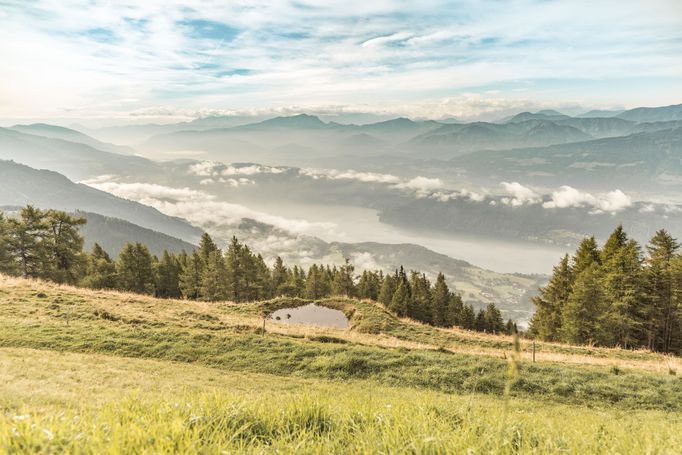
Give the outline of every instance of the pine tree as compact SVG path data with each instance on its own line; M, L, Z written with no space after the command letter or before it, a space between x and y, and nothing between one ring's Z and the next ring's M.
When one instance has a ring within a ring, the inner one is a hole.
M414 271L411 273L410 284L411 294L407 311L407 316L424 323L431 324L433 320L432 295L430 282L424 274Z
M188 258L179 275L179 288L183 298L195 300L201 298L201 280L205 266L202 258L196 249Z
M605 296L601 285L597 263L592 263L576 277L571 294L562 311L561 341L580 344L591 342L598 342L601 337L598 332L600 315L604 312Z
M577 277L581 272L589 267L593 264L600 264L600 253L594 236L588 237L582 240L573 259L572 271L574 277Z
M463 318L464 306L461 296L457 293L450 292L448 307L445 320L445 326L450 327L456 325L463 327L465 323Z
M479 310L476 314L475 321L473 326L474 330L481 332L484 332L486 329L486 323L485 312L483 309L479 309Z
M399 283L394 294L393 294L389 308L393 312L400 317L406 316L409 303L410 296L410 292L408 288L407 280L399 280Z
M676 254L670 262L670 266L672 286L672 318L670 326L670 338L668 344L668 351L682 355L682 255Z
M95 243L91 252L87 257L86 262L86 273L83 282L84 286L96 289L117 289L117 283L116 265L107 253L103 250L99 244Z
M211 253L218 250L218 248L208 233L203 233L200 239L198 253L204 264L208 262L209 257Z
M278 255L276 259L271 274L271 287L273 291L273 295L276 296L289 295L289 290L287 286L288 276L288 271L283 262L282 258Z
M476 314L472 305L470 304L468 305L464 305L462 311L460 322L460 326L468 330L476 330Z
M34 278L43 277L49 277L49 270L51 266L47 261L47 251L45 239L47 235L47 226L45 222L45 213L34 207L29 205L21 210L19 219L12 218L8 220L8 248L10 255L16 258L18 271L21 276Z
M379 273L365 270L362 274L358 283L358 296L363 299L368 299L378 301L380 289L380 284L383 280L383 275L380 279Z
M647 305L645 310L647 347L652 350L669 352L672 340L675 316L675 303L673 297L673 287L671 269L671 262L680 246L674 238L665 230L658 230L647 246L649 256L647 260L646 281L646 295Z
M225 260L227 271L227 290L229 299L235 302L241 302L243 297L244 289L244 256L242 251L243 245L239 242L237 238L233 236L226 252L225 256Z
M562 323L562 312L571 292L573 277L573 273L569 261L568 255L565 255L557 266L554 267L552 276L547 285L539 290L539 294L533 298L533 302L536 307L536 312L533 316L531 323L531 333L543 340L552 341L556 341L559 339Z
M9 223L4 216L4 215L0 210L0 273L13 274L16 272L16 264L10 251L9 244L10 228Z
M390 307L394 293L395 293L397 285L395 277L391 275L387 274L384 279L382 283L381 288L378 299L386 308Z
M295 297L303 297L306 292L306 282L307 278L304 270L298 266L294 266L291 275L288 287L292 290L290 296Z
M628 240L620 226L612 235L602 253L602 282L607 303L606 313L602 316L602 327L600 332L603 336L603 342L607 345L619 345L625 347L637 346L642 337L644 319L642 303L644 299L642 261L640 247L634 240Z
M157 279L156 296L163 298L178 298L182 295L180 288L180 281L181 267L180 262L176 256L164 250L162 257L157 266Z
M202 300L211 301L219 301L227 299L229 294L227 289L228 273L222 252L218 249L209 253L208 259L203 271L201 278L201 283L200 292Z
M153 294L155 289L155 276L153 264L153 258L146 245L138 242L133 243L127 242L121 252L116 265L119 289L127 291L144 294Z
M494 304L495 303L489 303L486 309L484 314L485 326L485 331L491 333L501 333L504 329L504 323L500 312Z
M309 299L321 299L325 294L324 278L323 276L325 272L323 268L314 264L309 268L305 288L305 297Z
M448 312L448 308L450 301L450 292L445 280L443 273L439 273L434 288L432 298L432 323L437 326L446 326L451 325L452 320L449 316Z
M345 264L338 269L334 274L331 289L331 293L334 295L339 295L348 297L352 297L356 295L356 290L353 277L354 267L350 260L346 258Z
M86 219L73 217L63 212L49 209L45 214L44 220L46 228L45 242L46 260L51 264L50 271L45 275L55 282L74 284L79 281L84 272L85 258L82 252L84 240L80 234L78 228L86 223Z

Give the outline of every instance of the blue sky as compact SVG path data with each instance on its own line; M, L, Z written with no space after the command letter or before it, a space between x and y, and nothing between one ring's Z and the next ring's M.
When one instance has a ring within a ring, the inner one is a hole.
M231 114L364 112L436 118L446 117L473 118L521 110L553 107L562 109L625 107L682 103L682 3L676 0L582 1L517 0L507 1L305 1L136 1L0 0L0 118L50 117L136 119L192 117L211 114Z

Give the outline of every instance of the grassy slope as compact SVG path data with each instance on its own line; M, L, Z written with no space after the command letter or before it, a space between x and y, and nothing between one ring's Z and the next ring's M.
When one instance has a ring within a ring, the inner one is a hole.
M374 304L339 300L325 302L352 314L353 329L345 331L290 326L268 322L266 336L259 334L262 313L292 302L279 301L242 305L160 300L118 293L91 291L0 277L0 446L27 451L83 447L95 454L112 441L120 448L168 451L170 447L211 451L217 446L258 451L264 448L318 452L429 449L452 447L512 452L515 446L525 451L612 452L630 452L681 447L682 380L667 371L678 367L678 360L641 352L581 348L562 345L539 345L538 363L521 362L519 375L511 384L510 399L501 399L508 376L509 339L427 327L393 318ZM141 395L121 399L131 389L138 389ZM576 366L580 360L593 360L596 365ZM659 363L667 365L662 373L653 366Z

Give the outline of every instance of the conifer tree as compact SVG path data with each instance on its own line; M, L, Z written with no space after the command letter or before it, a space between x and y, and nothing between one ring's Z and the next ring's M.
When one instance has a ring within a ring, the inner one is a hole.
M8 223L9 230L8 243L8 249L10 253L17 260L17 267L21 276L36 278L49 276L45 269L51 267L47 263L47 251L45 239L47 232L44 213L35 207L29 205L21 210L19 219L9 218Z
M445 326L449 327L455 325L464 327L464 321L463 316L464 308L464 304L460 295L457 293L450 292L448 305L448 309L446 315L445 322Z
M531 333L543 340L552 341L558 341L561 330L563 308L568 300L571 292L573 277L573 273L569 261L568 255L565 255L557 266L554 267L552 276L546 286L540 289L538 295L534 297L532 301L536 307L536 312L533 316L531 323Z
M344 265L338 268L334 274L331 293L334 295L340 295L348 297L352 297L356 295L356 290L353 277L354 267L350 260L346 259Z
M479 309L479 310L476 314L474 325L474 330L482 332L486 331L486 323L485 312L483 309Z
M110 257L107 252L103 250L99 244L95 243L91 252L87 257L86 262L86 272L82 282L84 286L96 289L116 289L118 286L117 282L116 265Z
M56 282L74 284L79 281L84 271L85 259L82 251L84 242L83 238L80 234L78 228L86 223L86 219L73 217L63 212L49 209L44 215L44 220L46 232L44 240L45 245L46 261L50 265L43 275Z
M671 269L671 263L680 245L666 230L658 230L647 246L649 256L647 260L646 283L646 305L645 314L647 327L646 336L649 349L669 352L671 341L673 337L672 329L674 325L675 303L673 297L673 287Z
M475 330L476 322L476 314L472 305L470 304L468 305L464 305L462 311L460 319L460 326L468 330Z
M448 309L450 301L450 292L445 280L443 273L438 273L432 297L432 311L433 309L432 323L437 326L446 326L451 325L452 319L448 313Z
M319 299L325 296L325 280L324 276L325 272L323 267L318 267L315 263L309 268L305 288L305 297L309 299Z
M271 287L273 291L273 296L289 295L289 291L287 288L288 275L288 271L283 262L282 258L279 256L277 256L271 274Z
M177 257L166 250L165 249L158 264L157 269L157 279L156 296L164 298L178 298L182 295L180 288L180 281L181 267L180 262Z
M407 315L414 319L428 324L432 323L433 314L431 284L425 274L412 271L410 279L410 285L411 293L407 310Z
M307 278L304 270L298 266L294 266L291 274L289 287L291 290L290 296L297 297L303 297L306 292L306 282Z
M485 331L491 333L501 333L504 329L504 323L500 312L494 304L495 303L489 303L484 313L485 325Z
M153 294L155 289L155 275L153 265L153 258L147 247L143 244L138 242L132 243L128 242L121 251L116 266L119 286L121 290L144 294Z
M217 249L210 252L201 277L200 295L202 300L211 301L218 301L227 299L229 296L227 285L228 280L227 277L228 274L224 258L221 250Z
M0 213L0 273L11 274L15 273L16 269L16 264L9 248L9 224L1 210Z
M204 268L205 268L204 262L198 251L196 250L188 258L179 275L179 288L183 298L195 300L201 298L201 282Z
M573 259L572 272L575 279L581 272L589 267L593 264L600 264L600 252L594 236L593 236L582 239Z
M603 343L610 346L619 345L623 347L631 347L637 345L642 338L642 330L644 326L644 319L642 303L644 299L642 261L640 247L634 240L628 240L620 225L610 238L602 252L602 265L601 278L606 300L606 312L602 318L602 325Z
M379 278L379 273L365 270L362 274L358 283L358 296L361 298L377 301L379 297L380 288L383 277Z
M397 285L395 277L387 273L382 283L378 299L386 308L390 307L393 298L393 294L395 293Z
M226 252L225 257L225 261L227 273L227 286L228 298L234 302L238 302L242 301L244 290L244 255L242 251L243 245L239 242L237 238L233 236Z
M406 316L410 298L410 292L408 288L407 280L400 280L397 287L392 297L389 309L393 312L400 317Z
M204 264L208 263L209 256L212 252L216 251L218 248L208 233L203 233L200 239L198 253Z
M576 277L570 297L562 309L562 316L561 339L566 342L582 344L590 342L597 342L601 337L598 332L599 326L599 319L604 307L605 297L601 284L597 264L593 262Z

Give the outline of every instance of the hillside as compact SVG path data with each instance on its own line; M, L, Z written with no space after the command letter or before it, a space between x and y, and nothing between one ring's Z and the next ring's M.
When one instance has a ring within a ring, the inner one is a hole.
M98 243L110 256L117 257L126 242L140 242L145 244L155 256L160 257L164 250L174 253L180 253L181 251L190 252L197 247L190 243L168 235L149 229L144 228L124 220L88 212L76 211L76 215L86 219L87 223L80 228L80 234L84 237L86 250L90 250L94 243Z
M160 172L159 166L150 160L137 156L119 154L94 148L91 140L83 142L62 139L71 135L59 134L60 138L25 133L12 129L0 128L0 160L10 160L36 168L53 170L61 173L72 179L79 180L109 174L140 176L154 175ZM36 128L28 128L32 133L36 133Z
M203 232L182 219L165 215L155 209L142 204L118 197L82 184L75 183L59 173L45 170L38 170L10 161L0 161L0 206L20 206L32 204L40 208L52 208L72 212L78 210L96 213L101 215L123 219L148 229L160 232L190 242L196 242Z
M551 447L559 441L572 452L593 452L607 444L625 453L679 446L682 382L677 376L682 364L679 360L645 352L536 343L536 363L532 362L532 343L523 341L515 364L519 373L506 372L514 355L512 338L428 327L392 317L375 304L333 298L318 304L343 310L350 317L351 329L344 330L293 325L273 320L266 321L264 335L262 313L306 303L288 300L241 304L161 300L130 294L86 290L0 276L0 377L6 385L0 391L0 447L10 451L60 451L66 448L95 451L114 436L122 447L161 451L201 443L203 447L226 446L256 451L271 444L287 452L300 443L320 451L357 451L380 444L389 452L416 438L423 449L475 447L485 452L518 439L520 451ZM480 437L479 430L491 426L500 430L490 437ZM584 431L597 425L605 429L601 438ZM375 423L379 412L390 427ZM651 423L645 428L637 423L643 419ZM408 412L411 420L396 419Z

